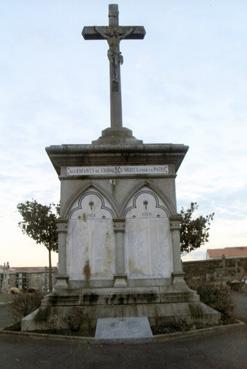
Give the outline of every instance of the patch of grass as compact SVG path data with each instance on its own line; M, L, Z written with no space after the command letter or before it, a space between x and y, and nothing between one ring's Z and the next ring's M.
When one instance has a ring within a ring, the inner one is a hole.
M78 306L73 306L75 307L72 307L69 313L64 318L64 320L68 328L67 332L72 335L93 336L94 336L95 330L91 325L91 321L89 317L85 312L83 308Z

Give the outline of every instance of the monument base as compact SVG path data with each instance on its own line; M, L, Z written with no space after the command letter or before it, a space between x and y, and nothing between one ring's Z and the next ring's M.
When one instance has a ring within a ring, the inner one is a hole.
M195 291L189 289L186 285L182 286L169 285L171 286L124 288L116 288L74 289L60 290L45 297L40 308L22 320L22 331L46 331L58 333L73 333L85 336L94 336L96 327L97 319L107 318L147 317L153 332L161 332L163 328L170 325L177 326L181 325L191 327L217 325L220 319L220 314L211 308L200 302L199 297Z
M143 144L143 141L135 138L131 130L125 127L121 127L119 128L107 128L102 131L102 136L92 142L93 145L98 144L127 144Z

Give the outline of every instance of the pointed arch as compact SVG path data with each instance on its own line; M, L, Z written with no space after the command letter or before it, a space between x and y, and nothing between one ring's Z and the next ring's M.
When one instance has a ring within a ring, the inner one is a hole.
M136 203L136 199L138 198L141 193L147 193L153 196L155 200L156 204L157 207L162 209L166 213L168 217L172 215L172 214L176 214L176 210L167 197L154 185L148 181L144 180L135 187L129 194L125 200L121 209L121 217L125 217L128 211L130 210L128 205L132 198L133 200L133 207L135 207ZM160 200L162 201L164 205L160 204Z
M101 209L104 210L108 211L111 215L112 217L116 217L118 213L118 212L114 203L113 199L105 193L105 191L100 188L100 186L90 183L89 183L72 197L66 207L64 217L69 218L70 218L73 212L77 210L81 209L83 199L87 196L91 195L95 195L101 202ZM75 206L76 201L77 202L77 206ZM106 204L108 201L109 205Z
M134 196L132 197L130 201L131 201L125 209L123 214L125 218L128 214L128 213L137 208L137 201L140 197L144 195L149 195L146 197L153 199L155 203L155 208L161 210L161 212L163 211L168 217L168 209L160 202L160 198L159 197L154 191L147 188L148 187L143 187L143 188L136 192ZM142 203L147 206L148 205L148 201L146 200Z

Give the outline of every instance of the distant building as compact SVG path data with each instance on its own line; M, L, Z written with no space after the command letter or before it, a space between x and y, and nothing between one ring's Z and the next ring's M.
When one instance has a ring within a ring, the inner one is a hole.
M12 287L16 287L20 289L26 289L31 288L45 292L48 291L48 267L12 267L5 265L2 268L0 265L0 291L8 291ZM53 275L53 284L55 281L55 275L57 271L56 267L52 267Z
M207 249L206 259L219 259L223 257L228 258L234 258L247 257L247 247L224 247L226 248L211 249Z

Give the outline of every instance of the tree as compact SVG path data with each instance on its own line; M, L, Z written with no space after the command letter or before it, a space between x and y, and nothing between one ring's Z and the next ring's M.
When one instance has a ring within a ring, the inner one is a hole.
M53 290L52 289L52 272L51 251L55 251L58 252L58 238L56 228L56 222L58 218L59 214L59 205L54 204L44 205L40 204L35 200L17 204L17 208L22 217L22 221L18 223L23 233L27 235L33 239L37 244L42 244L48 249L49 259L49 291Z
M181 230L181 252L189 252L195 249L200 247L204 243L208 242L210 225L214 217L214 213L204 216L201 215L197 217L193 217L194 211L198 209L199 205L195 202L192 202L187 210L182 209L180 213L182 217Z

